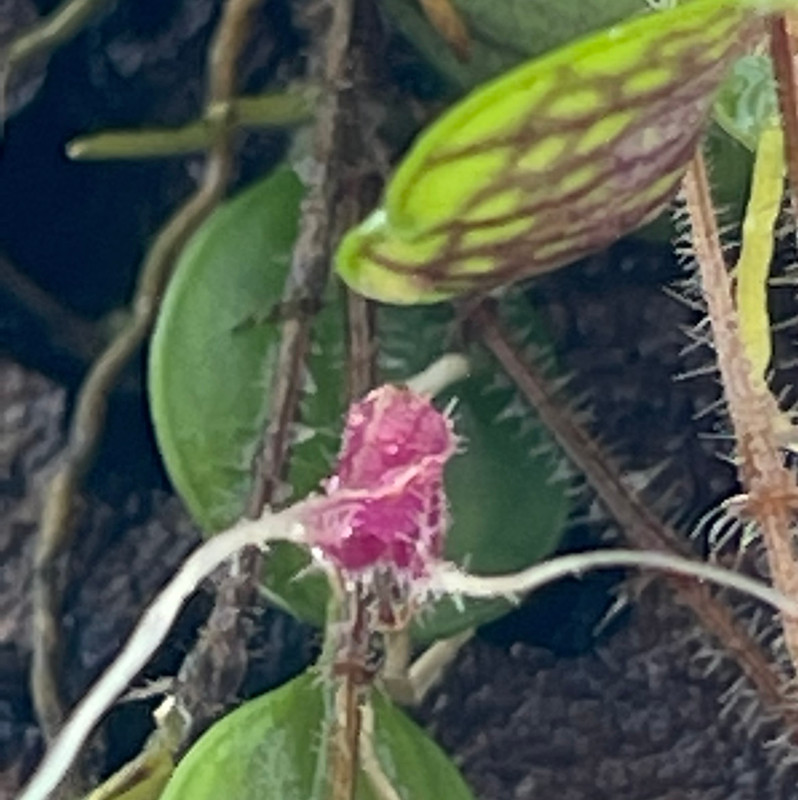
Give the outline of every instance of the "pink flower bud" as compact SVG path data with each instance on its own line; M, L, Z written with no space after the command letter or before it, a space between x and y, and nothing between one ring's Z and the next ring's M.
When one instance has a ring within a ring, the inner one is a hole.
M458 447L450 419L434 407L429 399L400 387L385 385L371 392L349 410L336 472L325 484L325 495L308 501L303 517L309 544L344 573L350 574L371 572L376 568L393 572L403 579L419 578L427 574L430 561L440 559L447 520L446 500L443 487L444 465Z

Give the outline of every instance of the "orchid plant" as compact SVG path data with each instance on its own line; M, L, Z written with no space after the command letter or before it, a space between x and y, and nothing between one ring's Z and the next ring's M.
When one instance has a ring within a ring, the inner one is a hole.
M120 657L80 704L21 799L45 798L55 788L95 724L165 637L181 603L203 577L244 546L287 541L307 548L336 587L341 616L328 632L328 651L317 668L287 686L246 705L212 728L183 760L161 795L164 799L217 797L222 785L230 797L249 797L266 790L266 796L392 799L425 797L441 791L454 798L471 796L453 766L417 732L412 734L382 697L372 695L377 671L369 661L372 637L403 629L431 595L490 597L520 595L569 574L589 569L634 566L666 570L737 589L792 615L798 614L798 602L752 579L715 567L670 555L620 550L565 556L510 576L474 577L440 558L448 514L442 486L444 467L458 447L451 416L434 408L427 395L410 388L388 385L375 390L350 408L336 471L326 483L323 495L308 498L279 513L266 512L259 520L240 523L199 548L145 614ZM324 691L328 689L331 718L325 717ZM268 759L265 754L269 747L280 748ZM439 366L451 378L450 363Z
M150 396L160 447L173 481L195 517L213 536L193 554L147 612L119 658L74 712L21 798L42 800L55 789L90 732L165 636L181 603L203 578L246 546L267 550L265 590L286 607L325 626L325 643L318 665L289 684L246 704L214 725L174 768L183 710L171 700L161 710L158 733L131 768L94 797L127 796L132 775L140 775L136 797L325 798L332 800L416 800L471 797L468 787L441 751L403 716L382 689L400 692L397 680L408 665L409 632L415 625L438 667L446 661L474 625L506 609L508 603L473 605L473 598L508 601L566 574L613 566L639 566L673 572L738 589L782 610L789 633L798 605L793 586L774 560L774 589L727 570L670 553L617 550L536 562L554 548L567 507L566 491L554 491L538 539L480 513L481 496L470 501L481 530L477 556L500 549L493 537L514 536L528 545L518 564L500 564L465 563L476 541L463 533L475 475L487 475L484 428L460 424L479 417L479 397L488 393L474 354L441 347L457 318L426 316L422 327L438 349L406 333L386 337L381 355L384 383L345 405L336 363L344 347L334 290L316 321L300 422L293 430L294 457L279 509L240 520L257 434L271 424L262 396L264 354L277 348L280 296L297 227L303 188L292 170L284 167L218 212L185 247L163 306L150 351ZM504 304L529 327L527 343L541 340L520 297L504 286L561 267L659 216L684 180L697 261L717 270L703 279L721 365L735 422L758 397L768 424L751 434L739 424L746 511L760 521L771 543L791 528L795 497L791 473L776 468L784 421L763 381L768 320L761 317L762 267L780 191L762 205L755 190L748 217L735 306L712 230L713 221L696 152L713 112L737 138L771 145L775 92L752 133L726 105L713 106L723 80L736 60L763 41L763 21L779 20L789 1L692 0L616 25L503 74L457 104L420 136L389 181L382 205L344 236L335 256L336 271L356 293L396 305L425 305L465 296L463 315L485 320L492 311L469 309L485 292L501 289ZM541 481L531 475L545 469L513 426L489 435L502 453L515 453L521 482L496 492L501 506L543 507ZM536 390L503 355L502 340L486 333L487 345L531 400ZM388 333L409 320L395 308L381 308L377 326ZM760 481L763 446L781 493ZM762 157L770 176L770 190L782 181L782 162ZM346 418L334 467L330 458L341 416ZM409 668L409 696L428 678ZM487 419L506 413L512 401L504 397ZM743 352L743 373L724 369ZM568 437L555 430L559 442L571 456ZM413 358L397 357L409 340ZM256 320L258 307L279 311ZM782 517L768 516L779 501Z

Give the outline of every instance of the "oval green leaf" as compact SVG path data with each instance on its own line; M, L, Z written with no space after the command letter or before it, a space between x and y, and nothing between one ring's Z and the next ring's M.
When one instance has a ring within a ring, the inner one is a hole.
M280 303L298 223L303 186L292 171L283 168L219 208L192 238L181 255L163 303L150 349L149 398L158 444L172 481L197 522L209 533L227 527L243 514L251 485L252 459L267 421L269 394L280 330L274 314ZM295 497L303 497L324 477L335 452L343 403L343 342L336 308L325 309L317 319L308 380L303 390L302 419L288 481Z
M463 452L451 460L444 476L453 521L446 540L445 557L477 574L503 573L523 569L551 554L561 539L570 505L564 486L551 483L557 464L548 439L510 383L499 377L492 363L477 351L469 354L473 368L472 374L440 395L435 401L442 407L452 403L456 430L463 439ZM451 309L440 307L397 308L384 306L379 309L380 360L382 380L399 382L418 372L446 352L455 321ZM464 600L456 606L451 599L441 599L425 610L414 629L414 639L429 641L487 622L507 612L512 606L504 600ZM542 344L545 336L534 323L533 314L524 297L519 295L507 301L520 331L525 330L528 344Z
M309 671L278 689L246 703L210 728L197 742L179 764L160 800L324 800L324 769L321 747L327 728L325 709L329 702L328 691L316 671ZM454 765L426 734L382 696L374 696L374 750L384 773L392 782L401 800L473 800L473 796ZM357 800L380 800L362 770L358 781Z

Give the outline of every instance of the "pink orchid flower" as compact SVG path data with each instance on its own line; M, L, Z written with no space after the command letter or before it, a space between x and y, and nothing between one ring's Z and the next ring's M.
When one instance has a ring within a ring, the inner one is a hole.
M401 585L427 577L432 564L441 558L448 517L443 478L445 464L457 450L458 442L450 417L435 408L430 399L398 386L384 384L350 407L335 473L324 484L325 495L308 500L302 516L308 543L317 555L333 565L347 578L372 575L376 572L393 574Z

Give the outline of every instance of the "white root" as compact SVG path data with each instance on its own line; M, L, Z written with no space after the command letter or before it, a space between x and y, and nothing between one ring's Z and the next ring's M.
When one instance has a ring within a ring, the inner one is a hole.
M536 565L517 573L494 576L475 576L459 571L453 564L443 564L432 573L430 592L475 597L513 597L534 591L561 578L593 570L629 567L658 570L683 575L729 588L751 596L773 607L787 616L798 619L798 600L793 599L762 582L720 567L661 552L614 549L567 555Z

